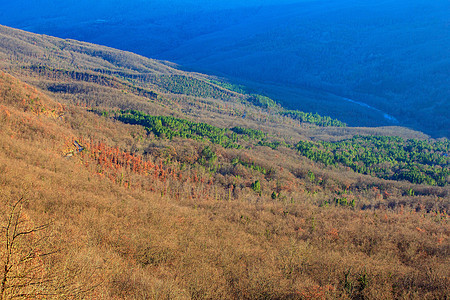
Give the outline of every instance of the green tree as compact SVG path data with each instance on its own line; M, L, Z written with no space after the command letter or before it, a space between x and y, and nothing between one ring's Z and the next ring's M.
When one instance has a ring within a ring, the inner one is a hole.
M260 195L261 195L261 185L259 180L256 180L255 182L251 184L251 188L257 193Z

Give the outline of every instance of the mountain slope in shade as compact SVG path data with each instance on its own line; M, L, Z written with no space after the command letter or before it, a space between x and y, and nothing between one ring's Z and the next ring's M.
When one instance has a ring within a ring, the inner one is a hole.
M231 2L224 5L210 2L203 10L193 3L175 5L161 2L149 3L116 1L113 6L100 1L89 14L82 14L84 2L66 4L62 7L48 7L47 2L42 3L45 13L35 9L25 20L10 13L21 1L13 2L10 11L7 6L3 18L10 25L58 36L75 38L116 47L151 57L168 59L197 70L234 78L294 108L332 116L354 126L397 125L393 120L404 126L427 132L435 137L448 136L449 121L448 76L449 63L447 55L450 49L447 19L450 7L447 0L386 1L371 3L348 0L344 1L299 1L295 3L277 3L258 5L249 2L246 7L237 7ZM359 101L376 109L371 109L357 104ZM385 118L385 113L395 118Z

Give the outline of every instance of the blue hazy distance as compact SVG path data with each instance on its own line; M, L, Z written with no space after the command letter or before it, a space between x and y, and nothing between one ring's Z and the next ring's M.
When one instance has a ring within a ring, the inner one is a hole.
M149 57L173 61L195 70L226 76L245 83L291 107L325 114L340 118L353 125L390 125L401 124L432 133L436 136L450 136L450 0L389 0L385 1L343 0L266 1L174 0L146 1L142 0L58 1L2 1L0 8L0 24L60 37L77 39L135 52ZM367 113L361 116L361 105L356 103L366 103Z

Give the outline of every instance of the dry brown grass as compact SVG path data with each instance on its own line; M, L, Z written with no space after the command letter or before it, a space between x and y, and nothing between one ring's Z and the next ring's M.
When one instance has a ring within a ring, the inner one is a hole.
M123 174L135 185L125 185L113 178L98 175L96 160L86 154L63 157L73 138L84 137L139 157L149 141L132 138L143 133L139 128L109 121L75 107L62 108L63 118L37 112L40 106L58 108L57 104L39 92L35 92L40 101L32 110L19 100L34 90L6 75L1 75L0 138L0 181L2 206L23 196L27 199L23 211L34 225L52 223L51 232L39 232L48 242L45 247L59 251L43 260L44 271L57 277L44 288L54 288L60 292L47 298L126 299L429 299L445 299L449 296L450 230L448 215L448 189L429 190L425 187L413 187L423 194L415 197L403 195L403 191L413 185L383 181L341 170L325 170L314 164L300 159L289 149L274 150L259 147L246 150L246 156L259 164L276 168L276 173L270 177L244 167L230 165L230 160L241 152L216 148L223 173L211 173L195 162L204 144L175 140L171 142L154 141L144 158L159 166L163 163L158 175L137 173L124 167L112 175ZM357 199L356 208L322 204L346 189L347 197ZM256 179L261 180L263 192L260 196L251 190L250 185ZM269 196L278 185L280 197L274 200ZM310 181L307 171L315 172L316 180ZM167 174L174 171L177 176L161 176L161 170ZM136 154L129 153L134 145Z

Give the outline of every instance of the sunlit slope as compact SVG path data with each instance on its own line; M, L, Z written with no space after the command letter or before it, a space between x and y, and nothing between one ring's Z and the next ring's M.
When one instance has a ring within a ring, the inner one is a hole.
M284 147L252 146L252 138L243 140L244 149L228 149L216 144L191 138L175 138L159 137L139 126L125 124L71 105L63 105L36 89L5 73L0 73L0 193L3 212L2 225L7 224L10 205L23 197L23 206L18 219L25 228L38 228L42 223L50 226L16 241L12 258L19 259L32 249L28 265L13 266L12 273L21 270L31 278L25 283L7 276L5 296L23 295L31 297L86 299L177 298L251 299L268 297L281 299L382 297L388 300L413 294L416 299L445 297L448 292L447 248L448 240L448 188L432 187L380 180L344 169L336 170L326 169L300 157L294 150ZM255 138L265 136L254 130ZM2 247L1 265L5 263ZM3 230L0 240L6 240Z
M257 94L248 94L245 87L234 85L220 79L196 73L183 72L156 61L147 59L130 53L95 45L37 35L3 27L5 42L2 49L6 56L10 54L10 59L4 61L4 69L14 72L23 79L57 97L66 104L71 104L91 109L104 115L117 115L117 110L125 111L130 109L150 118L162 116L171 116L176 118L163 118L165 125L153 127L158 136L163 132L165 137L169 139L174 136L193 137L189 130L212 125L211 130L216 131L209 139L225 147L241 147L245 145L235 144L237 138L235 128L255 129L269 135L262 140L253 141L256 145L275 147L282 145L288 148L295 149L299 140L311 139L333 141L351 138L356 134L392 135L407 138L427 138L422 134L397 127L373 128L355 128L347 127L340 121L318 115L284 109L268 98ZM384 178L401 179L405 178L414 183L428 182L432 185L446 185L448 167L444 155L446 151L430 141L429 148L431 152L425 155L440 155L443 161L432 166L428 157L420 162L393 160L397 163L386 166L377 165L383 163L376 158L375 164L369 163L363 168L352 168L360 172ZM191 124L191 129L182 133L176 128L184 124ZM410 175L401 175L404 163L408 164L405 171ZM132 124L144 124L139 120L135 120ZM385 171L381 172L374 170L380 168ZM443 168L442 172L434 167ZM416 163L421 164L418 170Z

